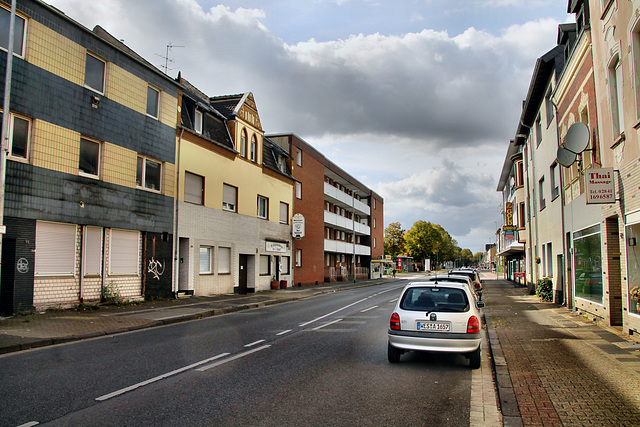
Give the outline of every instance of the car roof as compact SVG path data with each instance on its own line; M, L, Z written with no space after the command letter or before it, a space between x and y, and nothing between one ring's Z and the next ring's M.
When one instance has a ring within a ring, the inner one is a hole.
M427 280L429 281L411 282L405 286L405 290L412 287L444 287L468 289L464 283L458 282L452 282L442 281L442 282Z

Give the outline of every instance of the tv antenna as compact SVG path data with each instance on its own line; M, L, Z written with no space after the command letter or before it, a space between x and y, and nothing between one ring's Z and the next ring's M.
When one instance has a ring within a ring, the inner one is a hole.
M169 63L172 63L176 61L170 59L170 53L171 49L176 48L182 48L186 46L180 45L173 45L171 41L166 45L166 52L165 56L164 56L157 54L155 54L165 59L165 64L161 68L163 69L164 73L168 75L168 71L170 70L169 65Z

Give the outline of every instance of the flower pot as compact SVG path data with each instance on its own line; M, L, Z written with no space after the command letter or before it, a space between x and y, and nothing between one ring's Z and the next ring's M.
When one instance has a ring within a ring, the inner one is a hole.
M273 290L277 290L279 288L279 284L278 281L274 281L276 280L272 281L271 282L271 289Z

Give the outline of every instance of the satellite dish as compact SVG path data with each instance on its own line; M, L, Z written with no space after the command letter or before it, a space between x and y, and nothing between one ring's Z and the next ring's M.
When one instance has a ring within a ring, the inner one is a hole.
M564 145L559 145L557 152L557 162L563 166L568 167L572 165L576 160L577 154L565 148Z
M568 130L564 144L564 148L576 154L582 153L588 146L590 137L588 128L586 124L581 122L576 122Z

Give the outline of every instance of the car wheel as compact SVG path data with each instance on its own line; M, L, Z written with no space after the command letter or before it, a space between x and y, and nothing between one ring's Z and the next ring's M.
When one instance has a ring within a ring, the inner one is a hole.
M391 363L397 363L400 361L400 357L402 353L402 351L394 347L389 343L388 344L388 361Z
M481 364L481 350L479 346L478 349L477 349L471 353L470 354L469 358L470 364L470 368L472 369L476 369L480 368Z

